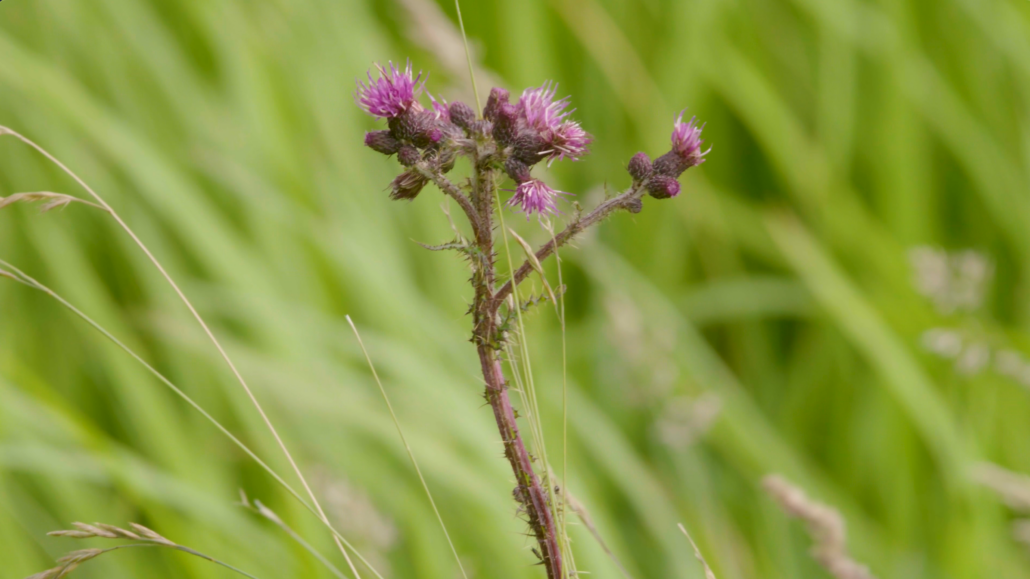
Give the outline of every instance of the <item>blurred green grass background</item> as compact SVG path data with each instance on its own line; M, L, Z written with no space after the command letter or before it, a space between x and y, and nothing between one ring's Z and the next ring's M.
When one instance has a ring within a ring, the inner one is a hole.
M568 292L570 486L634 578L703 576L675 523L687 524L721 579L828 577L807 555L808 537L759 490L765 473L781 472L845 514L852 551L882 578L1030 578L1030 560L1009 533L1010 515L993 495L970 483L969 466L980 459L1030 472L1030 401L1023 386L989 371L966 377L919 347L925 329L958 325L1030 353L1027 275L1030 271L1030 3L1014 0L476 0L462 6L476 61L514 92L555 79L597 141L584 161L554 168L548 178L587 205L629 182L623 166L635 151L665 152L674 115L684 107L707 123L708 162L684 176L684 196L615 217L563 254ZM439 192L427 189L413 204L389 202L384 189L398 167L361 146L362 131L378 127L352 104L353 84L376 61L405 60L431 73L429 89L452 100L470 94L450 2L426 0L7 1L0 4L0 122L38 141L85 178L138 230L212 323L313 479L340 529L391 577L454 578L458 572L343 315L350 314L361 327L466 565L476 577L542 577L511 499L512 483L489 411L483 408L474 350L468 342L466 271L455 255L426 252L411 240L437 244L450 238ZM230 443L117 349L41 293L0 282L0 578L21 579L82 544L43 536L74 521L137 522L265 578L330 576L270 525L233 505L240 487L272 507L327 554L334 549L319 525ZM56 289L145 356L284 473L289 469L240 389L169 288L111 220L82 206L40 216L32 206L0 210L0 255ZM997 276L982 310L972 317L941 316L914 288L906 251L919 244L978 249L994 260ZM558 320L546 306L529 316L529 330L550 453L561 451L561 346ZM75 571L82 578L227 578L227 571L176 553L115 553ZM0 141L0 197L24 190L84 194L38 155L9 137ZM578 567L599 579L620 576L583 526L572 526ZM694 441L686 405L701 396L722 408L711 430ZM547 238L535 224L508 218L531 241Z

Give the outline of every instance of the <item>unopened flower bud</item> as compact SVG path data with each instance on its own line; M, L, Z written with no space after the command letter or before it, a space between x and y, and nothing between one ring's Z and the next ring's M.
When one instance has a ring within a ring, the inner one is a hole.
M484 108L483 115L486 120L494 121L502 105L509 103L510 93L502 88L496 87L491 90L487 103Z
M388 119L388 123L392 136L399 140L413 143L417 146L421 147L428 144L427 132L432 128L434 120L432 113L422 110L408 109L396 117Z
M469 132L476 120L476 115L474 110L468 105L462 102L454 102L449 107L451 122Z
M365 145L381 154L388 155L396 154L401 147L401 143L391 135L389 130L374 131L367 132L365 136Z
M398 161L405 166L412 166L421 160L421 155L415 147L408 145L403 145L398 152Z
M524 132L518 135L513 144L513 156L520 161L530 166L534 165L543 159L542 152L547 149L547 144L541 136L535 132Z
M691 165L681 157L674 151L670 151L655 160L653 167L655 173L674 178L678 177Z
M653 169L650 157L645 152L639 152L631 159L627 168L629 173L635 182L642 182L651 174Z
M391 191L390 198L394 200L406 199L411 200L417 196L428 182L426 178L416 171L409 169L399 175L391 184Z
M494 122L493 135L496 141L503 147L509 146L515 141L517 134L517 127L518 111L517 107L509 103L503 103L498 111Z
M676 178L663 174L659 174L651 177L647 184L647 188L650 195L657 199L666 199L676 197L680 192L681 188L679 183Z
M528 165L520 160L515 158L509 158L505 163L505 172L517 183L522 183L527 181L531 178L530 169Z

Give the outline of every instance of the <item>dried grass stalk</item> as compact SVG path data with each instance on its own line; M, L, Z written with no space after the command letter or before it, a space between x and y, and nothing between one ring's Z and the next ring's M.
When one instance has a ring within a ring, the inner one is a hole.
M52 210L63 208L73 203L80 203L107 212L107 209L99 205L79 198L64 194L59 193L40 191L42 192L30 192L18 193L5 197L0 197L0 209L21 202L32 202L43 201L45 202L40 209L41 214Z
M258 579L252 575L214 558L184 546L179 545L148 528L136 523L129 523L133 531L101 523L90 524L75 522L72 530L59 530L48 533L49 536L77 539L86 539L97 538L130 541L132 542L104 549L92 548L73 551L56 560L57 566L31 576L26 579L61 579L67 577L81 564L107 553L122 549L133 548L162 547L180 551L210 561L251 579Z
M875 579L868 568L852 559L847 550L846 541L846 528L844 520L838 511L827 505L814 501L807 496L803 490L795 486L779 475L769 475L763 481L763 487L788 515L804 521L814 542L811 552L812 557L836 579Z

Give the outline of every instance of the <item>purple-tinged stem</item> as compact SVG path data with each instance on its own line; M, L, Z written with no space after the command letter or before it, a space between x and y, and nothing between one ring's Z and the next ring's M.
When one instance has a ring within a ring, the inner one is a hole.
M505 451L517 482L514 496L524 510L539 546L539 552L547 571L548 579L562 579L562 557L558 541L557 526L549 506L546 491L533 468L532 459L522 439L508 393L507 386L498 352L502 338L498 333L497 325L499 310L502 302L494 299L494 286L496 275L494 260L492 195L497 171L491 166L488 154L477 152L471 195L471 207L465 212L476 214L472 224L476 244L482 258L475 262L472 283L476 294L473 309L473 333L486 386L485 397L492 408Z
M517 486L514 493L516 499L524 508L540 548L540 553L550 579L560 579L562 575L562 560L555 521L549 508L546 491L532 467L532 460L522 440L507 390L501 364L495 351L486 345L480 345L478 349L486 384L486 397L493 410L508 459L516 476Z
M535 253L536 257L540 263L547 258L558 248L565 244L582 231L598 223L619 209L628 209L646 193L646 189L642 183L637 183L624 193L603 202L588 214L574 220ZM496 310L512 292L514 286L522 282L527 276L533 272L533 264L527 259L516 271L513 279L505 283L493 296L493 306Z

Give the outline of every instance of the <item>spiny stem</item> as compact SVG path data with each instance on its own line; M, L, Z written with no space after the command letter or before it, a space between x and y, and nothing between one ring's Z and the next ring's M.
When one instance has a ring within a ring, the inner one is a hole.
M522 439L508 393L501 363L497 350L499 343L497 324L499 309L502 302L494 299L493 287L496 274L493 259L492 202L495 195L494 170L478 150L474 159L474 171L472 195L485 226L476 230L476 242L481 253L488 257L475 272L472 279L475 296L473 309L474 337L486 386L485 396L492 409L505 450L505 455L508 459L516 479L516 497L525 509L531 527L536 537L549 579L562 579L562 553L558 541L556 523L548 504L548 495L532 466L532 460Z
M542 461L545 466L545 471L542 477L544 481L550 506L548 513L554 521L558 518L557 505L549 474L546 470L549 464L542 425L540 418L539 404L537 399L527 338L522 313L522 308L517 305L520 301L517 285L513 291L516 304L516 317L518 324L518 334L522 337L519 349L523 364L525 397L527 404L528 417L535 442ZM496 203L508 262L510 276L514 277L512 254L503 215L503 209L498 190L493 192ZM559 539L559 549L564 546L564 534L559 535L556 527L550 532ZM515 361L511 360L510 364L514 365Z
M320 518L328 525L329 521L315 495L299 467L262 406L245 380L219 341L182 290L148 248L115 210L80 177L47 151L28 138L7 127L0 126L0 135L8 134L20 140L40 153L71 177L103 207L144 253L168 283L188 309L206 334L230 369L260 415L266 426L273 436L311 500ZM334 540L357 579L361 578L357 570L339 537L334 535Z

